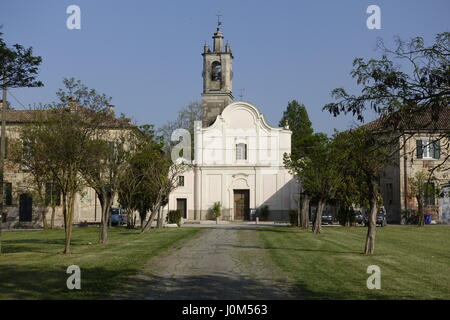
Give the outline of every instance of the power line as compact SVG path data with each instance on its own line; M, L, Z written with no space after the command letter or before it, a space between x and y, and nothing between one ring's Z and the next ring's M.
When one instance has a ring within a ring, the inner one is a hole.
M25 105L20 102L18 98L17 98L12 94L11 90L8 90L8 94L12 96L16 101L17 102L24 108L26 108Z

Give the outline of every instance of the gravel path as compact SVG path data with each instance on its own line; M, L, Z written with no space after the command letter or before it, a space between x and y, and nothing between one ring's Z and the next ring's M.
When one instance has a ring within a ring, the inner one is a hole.
M267 253L262 247L259 241L256 229L252 227L222 228L218 227L205 229L179 247L152 259L141 274L133 278L112 297L116 299L242 299L301 299L300 293L298 289L273 263Z

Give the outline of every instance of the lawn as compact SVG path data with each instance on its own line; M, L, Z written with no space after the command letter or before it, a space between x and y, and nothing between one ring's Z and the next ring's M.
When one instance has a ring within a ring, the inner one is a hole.
M426 226L419 228L415 226L389 226L377 229L376 251L374 256L362 256L367 229L363 227L324 227L321 235L314 235L310 231L293 228L259 228L258 233L265 247L269 252L275 263L293 279L303 292L303 296L308 299L450 299L450 226ZM366 281L369 276L366 272L369 265L378 265L381 270L381 290L367 290Z
M61 254L64 247L64 230L2 232L2 253L0 257L0 299L99 299L106 298L124 281L130 276L139 272L149 259L172 246L181 244L186 238L194 235L200 229L192 228L168 228L153 230L147 234L139 234L139 230L131 230L123 228L111 228L109 235L109 245L97 245L98 233L98 228L90 227L88 228L76 228L73 234L72 251L70 255ZM74 264L79 266L81 270L81 290L67 290L66 281L69 276L66 272L67 267Z

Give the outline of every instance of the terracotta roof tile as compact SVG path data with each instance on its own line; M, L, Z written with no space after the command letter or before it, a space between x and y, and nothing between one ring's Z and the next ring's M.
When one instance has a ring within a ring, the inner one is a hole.
M379 118L362 126L372 131L402 131L400 130L408 131L413 130L450 131L450 105L437 110L430 107L417 108L414 110L410 110L410 113L404 112L403 113L397 112Z

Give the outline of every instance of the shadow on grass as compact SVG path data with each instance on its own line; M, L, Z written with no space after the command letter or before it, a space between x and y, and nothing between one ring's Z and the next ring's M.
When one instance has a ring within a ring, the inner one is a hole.
M45 253L56 253L63 250L65 245L65 239L37 239L36 238L32 239L2 240L2 253L20 253L24 252ZM92 242L89 244L87 240L72 239L71 244L72 248L75 247L79 247L95 244L98 242ZM47 246L47 250L41 250Z
M0 267L0 299L18 299L22 300L35 299L105 299L121 282L126 281L127 277L137 272L137 269L125 268L117 270L108 269L101 267L84 267L80 264L81 274L81 290L68 290L66 282L70 274L66 274L66 267L58 266L48 266L47 268L9 264L2 264Z

